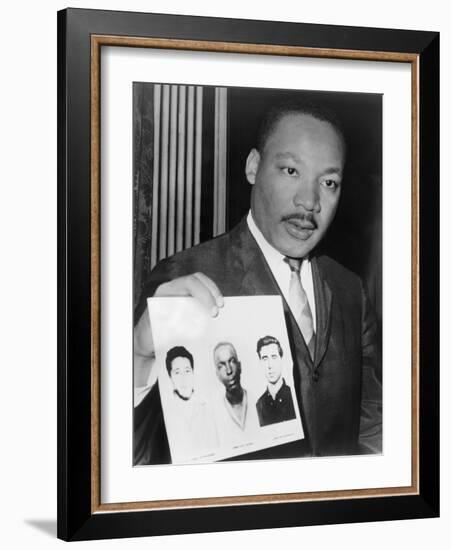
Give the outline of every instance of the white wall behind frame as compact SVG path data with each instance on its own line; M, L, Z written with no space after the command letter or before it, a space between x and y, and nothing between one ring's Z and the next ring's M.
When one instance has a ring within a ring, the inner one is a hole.
M55 539L56 499L56 37L56 10L66 8L67 2L51 0L42 4L26 0L18 4L6 3L2 11L4 47L2 51L2 86L0 90L1 150L5 152L0 165L1 179L0 226L2 238L1 311L2 344L1 348L2 381L0 407L2 422L1 486L2 544L5 548L51 549L64 544ZM132 0L74 0L69 4L74 7L179 13L351 25L437 30L441 32L442 102L441 108L442 128L442 282L451 280L450 244L451 226L451 189L447 182L451 170L449 152L451 147L449 98L451 94L451 34L446 3L436 0L412 0L408 5L385 0L373 5L355 0L298 3L286 0L269 3L232 1L221 3L204 0L154 0L150 3ZM423 550L433 542L438 549L445 547L451 530L450 470L444 466L442 473L442 519L270 530L93 542L83 543L83 548L140 548L171 549L194 548L201 550L257 547L262 549L284 546L326 547L370 550L402 545L412 550ZM451 402L446 394L451 382L449 368L442 371L442 464L451 464ZM451 304L449 286L443 284L441 292L442 314L442 365L451 365L449 312Z

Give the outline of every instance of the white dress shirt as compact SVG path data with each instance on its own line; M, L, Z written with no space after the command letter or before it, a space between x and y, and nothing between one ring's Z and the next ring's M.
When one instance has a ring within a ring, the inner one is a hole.
M289 287L291 275L291 270L288 264L284 260L285 256L275 249L265 238L257 226L252 216L250 210L247 217L247 223L250 231L257 243L288 305L289 303ZM308 258L304 258L302 262L300 271L301 283L306 293L312 314L313 320L313 326L316 333L316 311L311 263Z
M189 399L182 399L174 392L166 400L165 421L173 462L183 462L215 450L218 445L218 436L214 421L212 409L206 400L195 391Z
M246 389L243 389L243 403L244 413L242 421L237 418L236 413L233 408L224 395L219 396L214 402L214 418L221 447L224 450L252 442L255 438L260 426L259 424L256 407L256 399L248 393Z

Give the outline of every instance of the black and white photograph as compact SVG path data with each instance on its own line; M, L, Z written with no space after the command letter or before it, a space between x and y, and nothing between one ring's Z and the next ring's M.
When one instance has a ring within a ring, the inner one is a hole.
M257 12L243 4L233 16L211 3L196 11L182 3L176 13L168 7L157 13L82 8L60 9L56 24L57 120L38 125L44 133L42 144L57 127L57 365L57 536L65 541L119 538L220 532L226 547L234 531L248 531L267 545L282 544L274 529L310 526L294 536L310 545L319 528L339 523L344 546L363 538L381 542L366 532L379 522L409 519L409 533L418 524L414 541L424 547L420 518L437 518L441 512L439 463L442 452L439 352L440 318L439 265L440 35L431 17L418 18L413 10L347 10L341 5L303 6L297 15L261 4ZM48 223L36 198L45 191L45 176L26 200L8 205L33 203L42 223ZM51 405L34 382L23 387L40 397L39 414ZM16 306L14 315L37 311L43 316L48 309ZM42 65L15 62L14 66L40 72ZM31 368L26 373L47 383L41 368ZM33 294L39 298L44 287L33 275ZM390 539L406 523L391 521ZM13 86L15 95L27 94L30 86ZM25 253L28 263L38 268L44 264ZM16 278L31 272L16 268ZM39 440L46 430L32 431ZM28 252L41 255L39 245ZM406 531L397 540L409 541ZM34 530L39 520L28 520Z
M157 373L159 390L172 463L212 462L245 455L285 443L297 441L301 443L304 437L298 406L293 390L293 364L287 335L281 298L276 296L225 298L221 314L213 318L207 310L193 298L149 298L148 308L156 357L154 367ZM144 395L141 407L147 407ZM248 320L243 331L242 320Z
M133 82L133 192L134 364L133 466L157 464L355 455L383 453L382 398L382 94ZM268 307L268 298L276 299L280 308Z

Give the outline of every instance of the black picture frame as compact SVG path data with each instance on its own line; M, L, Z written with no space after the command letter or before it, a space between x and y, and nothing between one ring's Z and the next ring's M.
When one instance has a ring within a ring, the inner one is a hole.
M58 11L58 537L65 540L81 540L310 525L434 517L439 515L439 174L439 33L431 32L230 19L77 9ZM93 139L91 121L93 105L91 96L93 36L144 38L247 44L331 50L329 57L337 57L336 51L359 58L359 52L372 52L375 59L383 59L391 52L412 56L417 72L418 129L416 140L418 155L413 154L413 162L418 164L418 283L412 303L418 308L417 326L419 383L416 389L418 401L418 489L417 494L293 502L190 507L130 511L124 508L104 513L98 510L93 477L97 465L92 462L97 441L92 428L92 396L98 389L92 373L93 345L97 341L98 311L93 308L93 298L98 289L92 276L93 256L99 255L92 239L92 181L98 176L92 166Z

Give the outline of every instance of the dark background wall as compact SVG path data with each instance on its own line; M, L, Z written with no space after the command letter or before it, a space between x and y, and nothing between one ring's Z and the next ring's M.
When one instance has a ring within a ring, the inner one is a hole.
M335 219L322 245L322 250L361 276L367 284L370 297L380 322L382 317L382 160L382 95L374 94L298 91L272 89L228 88L229 111L228 170L228 206L227 219L229 228L233 227L249 210L251 185L247 182L244 170L246 158L251 148L255 146L258 127L263 114L275 103L289 98L298 97L320 104L334 111L342 124L347 144L347 157L340 205Z

